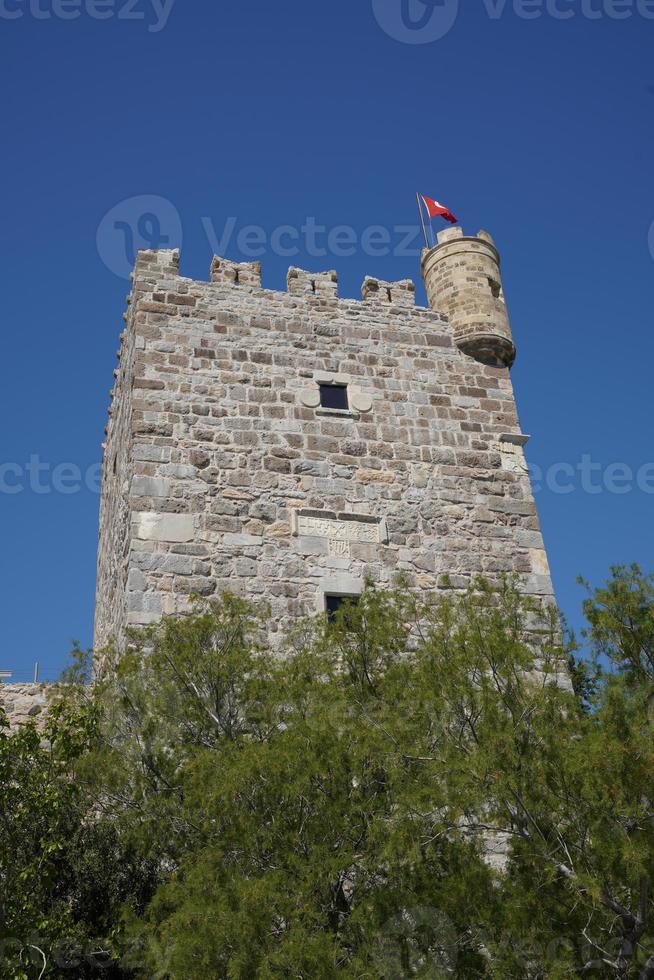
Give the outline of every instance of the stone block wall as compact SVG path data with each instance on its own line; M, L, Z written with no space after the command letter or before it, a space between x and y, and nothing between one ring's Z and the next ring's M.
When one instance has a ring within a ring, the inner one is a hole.
M45 719L46 715L49 685L32 683L20 684L0 683L0 706L5 712L12 728L18 727L30 721L34 721L40 726Z
M449 318L433 310L416 307L413 283L388 283L366 276L362 301L338 298L337 274L290 269L287 292L262 289L260 264L213 259L209 283L180 277L177 251L140 252L134 273L105 448L98 563L95 647L98 652L128 625L153 623L163 615L188 611L191 594L212 595L228 590L271 604L270 630L276 635L292 619L324 608L325 594L358 594L366 577L387 586L401 570L416 589L439 589L448 575L454 587L464 587L474 574L520 573L527 593L551 597L552 587L523 451L523 443L508 368L482 364L457 348ZM320 384L348 385L348 411L320 408Z

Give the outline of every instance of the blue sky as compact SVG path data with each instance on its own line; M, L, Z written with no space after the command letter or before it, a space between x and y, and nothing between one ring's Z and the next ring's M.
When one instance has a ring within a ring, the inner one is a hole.
M654 3L640 0L548 0L548 4L468 0L459 9L453 0L336 0L320 5L306 0L218 2L188 0L72 0L0 0L1 79L3 336L0 457L6 485L19 485L20 493L0 493L1 666L27 676L36 659L50 678L64 665L72 636L88 646L92 636L98 497L93 488L128 285L123 276L131 248L142 240L182 239L182 274L207 279L214 239L226 238L228 256L239 260L259 239L244 237L245 225L261 226L265 286L282 289L288 265L339 269L341 294L356 297L365 273L391 279L418 277L418 259L401 246L400 226L416 224L415 190L445 200L471 234L484 227L494 235L504 258L504 282L519 356L513 375L530 461L549 475L536 495L560 604L573 622L580 623L578 573L600 583L612 563L637 561L652 569L654 487L651 402L653 277ZM285 256L271 239L278 226L306 227L307 219L333 232L324 258L300 231L297 255ZM609 492L602 483L612 463L625 463L634 473L628 493ZM375 224L386 228L387 242L372 249L363 233ZM342 224L354 229L344 240L333 230ZM554 492L555 481L572 492Z

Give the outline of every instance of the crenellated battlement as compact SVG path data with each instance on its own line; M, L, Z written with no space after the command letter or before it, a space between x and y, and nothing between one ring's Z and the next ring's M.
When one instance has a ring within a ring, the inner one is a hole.
M139 250L131 277L132 289L126 299L128 309L122 316L129 327L120 334L120 346L116 353L118 365L114 370L114 385L110 390L109 419L114 415L114 402L120 390L120 379L130 360L123 357L126 345L133 345L135 336L150 336L153 318L172 316L192 320L196 314L211 305L213 298L226 304L235 311L259 308L261 303L281 304L283 311L290 300L295 305L305 302L311 307L328 308L340 313L345 322L354 322L358 309L374 309L376 319L388 329L398 328L399 318L410 312L428 320L429 328L442 334L447 333L446 318L426 307L417 307L415 301L415 283L411 280L387 281L367 275L362 283L360 300L339 296L337 270L317 272L291 267L287 270L287 291L265 289L262 283L261 262L236 262L214 254L208 280L196 280L180 275L180 249ZM446 345L450 342L441 336L440 345ZM406 331L414 323L410 321L403 325Z
M436 246L422 252L422 269L430 307L417 306L414 280L387 281L367 275L362 283L360 300L339 296L337 270L311 271L292 266L288 269L285 292L263 288L261 262L237 262L218 255L213 256L207 281L191 279L180 274L180 249L141 250L137 254L124 320L142 334L143 322L156 315L190 318L209 303L214 290L231 305L236 298L248 296L273 303L302 302L341 312L348 320L357 316L357 308L374 308L386 321L387 330L396 328L403 314L425 317L441 332L449 335L465 354L485 363L510 366L515 355L499 272L500 257L492 237L481 229L476 236L465 236L461 226L439 231ZM113 415L121 368L120 363L114 371L115 382L110 394L109 418ZM117 356L121 363L127 334L124 330ZM405 331L414 321L408 321L404 325Z
M243 263L237 263L218 256L214 256L210 268L210 281L215 284L225 286L238 286L244 288L261 288L261 262Z
M362 287L362 297L364 301L374 301L384 304L405 307L415 307L415 283L411 280L404 280L392 282L377 279L366 275Z
M339 296L337 270L311 271L292 266L288 269L285 292L263 288L261 262L237 262L218 255L212 257L208 281L195 280L180 275L180 249L140 250L137 255L124 320L143 332L143 321L157 315L191 318L197 310L204 310L214 290L230 304L239 296L284 304L288 300L340 311L348 319L357 316L357 308L374 308L386 321L388 330L395 328L404 314L425 317L441 331L449 336L464 354L489 365L512 366L515 354L500 275L500 257L493 238L483 229L474 236L465 236L462 227L456 226L439 231L435 247L423 250L421 265L429 302L429 307L416 306L416 286L412 280L388 281L367 275L362 283L360 300ZM110 392L109 417L113 415L121 364L113 371L116 382ZM117 356L121 362L127 332L123 332ZM403 328L413 325L413 321L407 321Z
M294 267L288 269L287 280L287 291L294 296L317 296L325 299L338 298L338 274L334 269L325 272L314 273Z
M201 281L188 279L180 275L180 254L178 249L170 250L143 250L138 253L135 268L131 278L134 284L143 283L154 285L159 281L171 278L179 278L186 283L200 283ZM263 290L261 262L236 262L217 255L212 258L208 283L220 287L247 290ZM336 270L315 272L290 266L287 275L287 293L295 297L315 297L326 300L340 298L338 288L338 274ZM415 284L411 279L391 282L366 275L361 288L361 301L408 307L415 306Z
M439 231L436 246L423 250L421 265L430 311L450 322L454 341L465 354L484 363L511 367L516 355L505 299L500 270L500 256L492 236L482 229L475 236L466 236L459 225ZM293 267L288 269L286 294L266 289L266 295L280 297L284 295L309 302L373 304L386 309L391 322L399 309L427 310L416 306L413 280L387 281L367 275L362 284L360 301L340 298L338 287L338 273L334 270L315 272ZM201 284L179 276L179 250L139 251L133 276L134 290L137 296L156 284L174 278L191 288ZM261 262L236 262L214 255L211 265L209 282L212 286L249 292L263 292ZM175 302L180 293L166 293L153 299L165 306Z
M494 248L499 261L499 254L492 236L484 230L479 230L475 236L465 236L463 230L460 226L455 226L443 229L437 233L437 241L439 245L449 242L453 242L461 240L468 242L472 242L478 240L490 245Z
M169 250L141 250L137 253L134 271L129 275L133 283L137 279L156 281L163 275L179 276L180 262L180 251L178 248Z

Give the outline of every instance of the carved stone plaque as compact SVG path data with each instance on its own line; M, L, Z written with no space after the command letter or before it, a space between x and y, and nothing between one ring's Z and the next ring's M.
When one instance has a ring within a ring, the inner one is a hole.
M329 538L330 542L330 551L337 556L346 556L349 552L349 542L380 543L386 539L385 521L367 517L363 515L359 518L355 515L348 515L346 519L331 513L307 512L296 511L293 516L293 533L300 536Z

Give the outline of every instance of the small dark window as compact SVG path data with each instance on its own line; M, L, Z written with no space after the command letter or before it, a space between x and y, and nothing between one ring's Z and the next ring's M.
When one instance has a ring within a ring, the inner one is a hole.
M347 387L343 385L338 385L320 384L320 392L321 406L325 408L344 410L348 410L349 406L347 391Z
M356 606L359 600L358 596L352 595L325 595L325 608L329 622L333 622L341 609Z

